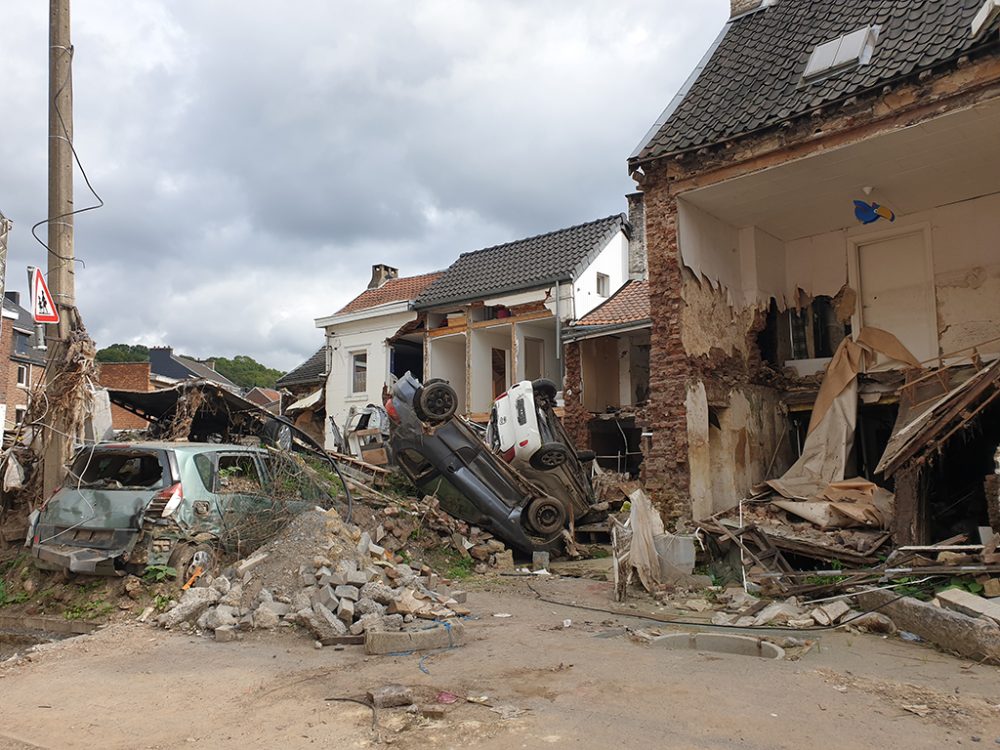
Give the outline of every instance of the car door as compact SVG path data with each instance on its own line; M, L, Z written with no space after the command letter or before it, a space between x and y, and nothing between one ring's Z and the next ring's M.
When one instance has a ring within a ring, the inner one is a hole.
M223 451L213 453L214 474L212 491L218 499L222 514L223 542L226 547L241 553L261 545L277 528L274 499L269 495L261 462L254 452Z

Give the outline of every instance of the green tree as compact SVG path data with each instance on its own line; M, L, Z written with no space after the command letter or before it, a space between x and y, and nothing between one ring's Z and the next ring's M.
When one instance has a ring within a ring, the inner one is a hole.
M149 351L148 347L141 345L136 345L120 344L116 343L111 345L96 352L96 361L108 363L129 362L145 362L149 360Z
M285 372L268 367L245 355L236 355L231 359L220 357L214 358L216 371L241 387L251 388L255 386L260 387L273 388L276 382Z

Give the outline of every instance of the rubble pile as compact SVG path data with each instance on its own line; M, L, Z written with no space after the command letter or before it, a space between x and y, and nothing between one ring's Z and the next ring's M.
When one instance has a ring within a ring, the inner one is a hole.
M316 510L300 514L268 545L215 578L185 591L176 603L156 618L157 625L167 628L179 627L213 633L217 641L237 640L244 631L296 626L306 629L321 645L355 641L369 632L400 631L419 620L447 620L469 614L464 592L448 590L430 568L413 569L385 548L373 542L369 534L344 523L335 510Z
M375 527L371 534L373 541L388 552L394 554L404 550L425 550L437 547L452 548L463 557L472 559L481 568L476 572L485 572L486 566L506 568L513 567L513 554L501 540L495 538L493 534L454 517L442 510L438 498L427 496L420 500L413 498L399 501L396 505L382 508L375 518Z
M861 613L852 609L846 601L841 599L823 603L809 604L794 596L781 600L771 601L759 598L738 587L729 587L716 595L714 604L704 599L697 599L684 602L680 606L699 612L716 608L711 620L714 625L741 627L784 626L800 629L822 626L850 625L858 629L873 632L891 634L897 631L892 620L877 612Z

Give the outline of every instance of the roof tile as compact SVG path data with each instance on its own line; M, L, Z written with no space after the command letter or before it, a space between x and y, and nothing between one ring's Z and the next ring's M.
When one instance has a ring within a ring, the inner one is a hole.
M376 307L387 303L413 300L417 298L425 288L441 276L443 272L434 272L415 276L389 279L379 287L372 289L367 289L338 311L336 315L351 313Z
M463 254L432 284L417 298L416 307L422 308L477 299L518 290L535 288L556 281L570 278L582 263L599 252L616 233L628 230L628 221L622 213L605 218L544 234Z
M630 280L613 295L596 308L580 319L573 323L573 326L600 326L642 322L650 319L649 284L648 280Z
M984 39L972 39L969 27L983 0L852 0L848 2L829 0L783 0L765 9L730 20L711 59L669 118L635 157L640 161L725 140L771 125L791 116L804 114L816 106L877 87L898 76L948 60L978 45L997 45L996 29ZM875 22L882 26L870 64L839 72L826 80L804 83L801 77L812 50L819 44Z

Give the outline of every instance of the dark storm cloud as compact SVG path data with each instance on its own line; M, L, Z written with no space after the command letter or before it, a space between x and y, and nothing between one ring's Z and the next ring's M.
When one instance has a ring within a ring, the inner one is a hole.
M598 2L303 2L299 3L79 0L74 3L76 145L107 207L77 218L76 249L88 266L77 270L78 302L97 342L167 343L193 355L248 353L273 366L292 367L320 343L312 318L332 312L364 288L372 262L390 262L406 274L446 267L457 253L621 211L630 189L624 161L715 36L729 9L725 0ZM46 4L13 4L0 31L0 73L5 81L0 208L17 222L11 242L9 286L21 288L24 264L45 262L27 230L45 211L46 87ZM76 205L91 200L77 176Z

